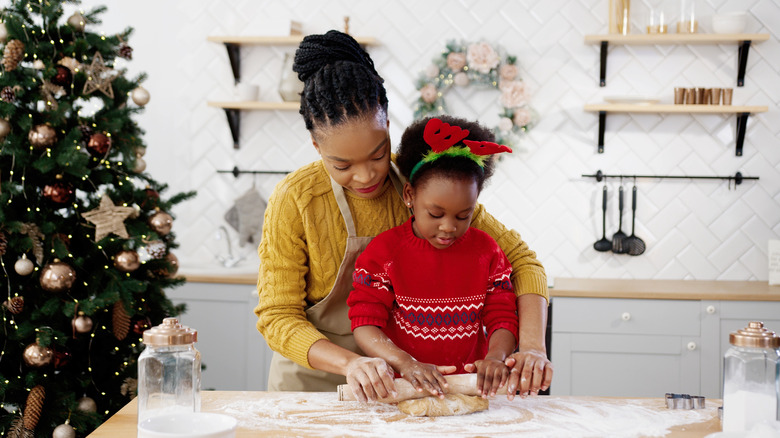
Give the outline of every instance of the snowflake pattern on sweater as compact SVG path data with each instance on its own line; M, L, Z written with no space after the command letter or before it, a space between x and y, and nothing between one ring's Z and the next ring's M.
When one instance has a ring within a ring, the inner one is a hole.
M447 249L436 249L425 240L414 236L411 219L404 224L382 233L372 241L358 259L353 277L353 290L348 299L352 329L364 325L374 325L381 328L392 341L419 361L439 365L455 365L462 374L464 364L485 358L489 337L496 329L503 328L516 334L518 329L516 299L510 279L511 265L491 236L473 227Z

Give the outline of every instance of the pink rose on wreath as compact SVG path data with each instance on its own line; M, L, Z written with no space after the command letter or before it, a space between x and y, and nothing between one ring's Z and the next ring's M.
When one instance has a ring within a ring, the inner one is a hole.
M489 73L491 69L493 69L497 67L500 61L499 54L488 44L484 42L469 45L467 52L468 66L483 74Z
M428 84L423 87L420 90L422 100L427 103L432 103L436 101L438 96L438 91L433 84Z
M512 64L503 64L499 69L499 76L502 81L513 81L517 77L518 73L518 69L516 65Z
M501 117L498 124L498 129L502 132L507 132L511 130L513 126L513 121L510 119L506 117Z
M447 60L446 62L448 67L453 71L457 72L462 70L466 65L466 57L464 53L460 52L452 52L447 55Z
M527 101L527 91L525 85L522 81L510 81L510 82L502 84L500 101L502 106L506 108L516 108L524 105Z
M531 117L530 111L524 108L522 109L517 109L514 114L513 119L515 125L519 127L525 126L530 123Z
M464 72L460 72L454 75L454 84L458 86L464 87L469 85L470 81L467 74Z

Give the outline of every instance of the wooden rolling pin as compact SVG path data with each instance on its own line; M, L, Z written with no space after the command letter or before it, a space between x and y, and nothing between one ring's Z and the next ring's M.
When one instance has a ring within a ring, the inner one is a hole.
M449 386L445 390L446 393L478 396L477 385L477 374L457 374L444 376ZM432 396L428 391L417 392L411 384L411 383L402 378L393 379L398 396L393 397L392 395L386 398L379 399L380 402L387 403L396 403L401 401ZM339 401L353 401L357 400L347 384L337 386L338 397ZM496 393L498 395L507 395L507 390L506 385L500 388Z

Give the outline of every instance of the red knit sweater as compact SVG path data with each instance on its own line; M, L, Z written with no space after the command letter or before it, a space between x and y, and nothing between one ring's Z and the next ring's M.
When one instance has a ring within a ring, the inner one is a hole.
M376 325L399 347L421 362L439 365L456 365L459 373L465 372L464 365L485 358L489 337L496 329L505 328L517 336L518 326L516 299L510 279L511 266L502 251L489 235L475 228L471 228L448 248L438 250L425 240L415 236L412 227L412 218L402 225L382 233L374 238L357 260L353 281L353 290L347 300L352 329L365 325Z

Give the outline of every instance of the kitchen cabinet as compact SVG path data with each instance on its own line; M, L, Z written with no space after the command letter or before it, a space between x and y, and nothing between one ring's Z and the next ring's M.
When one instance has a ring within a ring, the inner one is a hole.
M241 46L298 46L304 37L303 35L285 36L208 36L207 41L225 44L235 83L240 82L241 70ZM209 106L222 108L225 112L235 149L239 149L240 125L240 110L268 110L297 111L300 107L299 102L250 102L208 102ZM376 39L368 37L355 37L356 41L363 46L376 45Z
M178 317L182 324L198 330L198 340L196 347L201 353L202 364L206 366L202 373L202 388L218 390L266 390L268 374L272 352L256 328L256 319L253 310L257 303L257 290L253 283L243 285L232 276L227 280L235 284L190 281L182 286L165 293L174 304L185 304L187 308L186 312Z
M721 398L722 358L728 347L728 334L747 325L750 320L761 320L771 330L780 331L780 287L770 287L764 282L699 282L693 281L557 279L552 290L552 343L551 358L556 373L549 393L556 395L659 397L668 392L702 395L708 398Z

